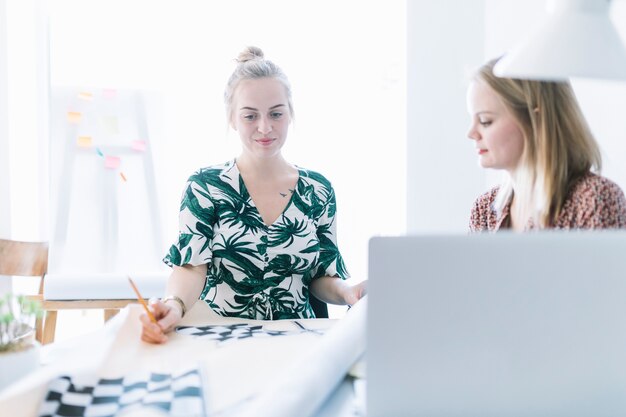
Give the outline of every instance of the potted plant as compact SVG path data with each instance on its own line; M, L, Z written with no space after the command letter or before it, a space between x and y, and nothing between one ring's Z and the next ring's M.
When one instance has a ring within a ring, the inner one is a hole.
M0 391L13 382L39 366L39 345L35 337L35 321L42 316L42 309L37 301L28 299L24 296L9 293L0 297L0 370Z

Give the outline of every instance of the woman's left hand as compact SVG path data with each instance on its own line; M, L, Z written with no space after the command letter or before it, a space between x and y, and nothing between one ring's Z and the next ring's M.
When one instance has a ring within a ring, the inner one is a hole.
M347 287L346 291L344 295L345 304L350 305L354 305L363 297L367 294L367 279L353 286Z

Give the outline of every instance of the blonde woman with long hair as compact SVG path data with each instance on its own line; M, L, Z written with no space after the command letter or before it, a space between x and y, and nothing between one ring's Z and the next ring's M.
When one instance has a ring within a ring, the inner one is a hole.
M471 213L470 230L474 232L503 230L526 231L534 229L597 229L626 227L626 200L623 192L617 184L599 175L601 164L600 150L583 116L570 83L501 78L493 75L493 68L497 60L491 60L479 69L468 88L467 103L472 120L468 137L475 141L481 167L506 170L508 180L479 197L475 202Z

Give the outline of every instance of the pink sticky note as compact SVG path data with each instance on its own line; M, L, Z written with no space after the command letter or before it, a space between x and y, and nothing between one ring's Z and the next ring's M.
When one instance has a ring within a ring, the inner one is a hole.
M142 140L134 140L131 146L133 150L141 152L145 151L146 147L146 142Z
M107 99L112 99L116 97L117 91L114 89L103 89L102 92L104 98Z
M111 156L105 156L105 162L104 160L105 168L110 169L117 169L120 165L121 161L119 157Z

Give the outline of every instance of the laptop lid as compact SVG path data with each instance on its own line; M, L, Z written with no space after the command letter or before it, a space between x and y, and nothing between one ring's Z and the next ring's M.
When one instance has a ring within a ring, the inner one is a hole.
M545 232L525 234L494 234L450 236L373 237L369 244L369 281L367 337L367 413L368 417L437 416L605 416L626 415L626 232Z

